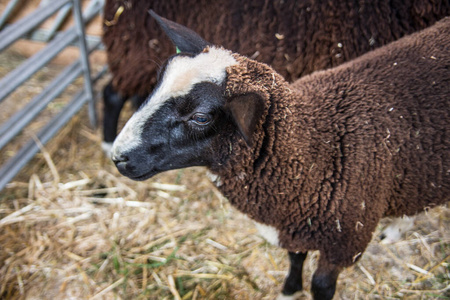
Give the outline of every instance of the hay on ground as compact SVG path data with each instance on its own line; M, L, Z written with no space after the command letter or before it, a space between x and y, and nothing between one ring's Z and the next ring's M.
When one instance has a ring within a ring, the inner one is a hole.
M100 133L87 126L87 112L83 111L63 129L0 195L0 299L274 299L280 290L288 268L288 260L285 251L271 246L258 236L252 222L232 208L208 181L203 168L193 168L163 173L145 182L134 182L120 175L110 161L102 154ZM360 262L340 274L336 299L450 299L450 209L441 206L419 217L413 230L408 232L403 240L390 245L380 245L377 240L378 232ZM305 265L304 282L308 291L318 255L315 251L310 255Z

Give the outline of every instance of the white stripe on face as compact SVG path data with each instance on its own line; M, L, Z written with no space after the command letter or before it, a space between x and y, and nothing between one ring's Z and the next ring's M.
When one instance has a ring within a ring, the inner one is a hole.
M220 84L225 80L227 67L237 64L231 52L222 48L211 47L206 51L201 53L193 57L181 56L174 57L168 64L164 73L160 84L144 106L132 116L114 142L112 152L117 154L122 153L137 147L141 143L140 138L145 122L166 102L172 98L187 95L195 84L202 82L210 82Z

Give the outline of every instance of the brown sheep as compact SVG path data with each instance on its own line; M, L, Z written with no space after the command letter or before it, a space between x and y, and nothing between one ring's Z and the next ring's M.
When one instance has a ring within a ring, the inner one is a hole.
M355 263L365 250L380 219L386 216L410 215L450 200L450 36L450 18L446 18L429 28L386 45L333 69L313 73L290 84L267 65L208 43L187 28L153 14L166 33L182 52L168 60L162 69L159 83L146 103L133 115L115 141L112 150L112 158L121 173L135 180L144 180L166 170L195 166L206 166L217 176L216 185L235 207L253 219L264 236L272 243L288 250L292 267L283 289L283 297L302 290L302 266L308 251L320 250L320 260L312 280L313 299L332 299L338 276L342 269Z
M441 18L450 15L450 2L446 0L405 0L343 1L284 0L268 1L255 0L247 1L230 1L226 0L210 1L186 0L178 1L106 0L104 17L105 21L103 41L107 52L109 67L113 76L112 81L104 90L104 147L107 152L116 136L118 117L127 98L133 96L138 107L152 91L156 82L157 73L160 63L174 53L175 49L167 40L148 14L148 10L152 9L181 24L193 29L206 39L213 43L270 65L287 80L291 81L314 71L333 67L415 31L428 27Z

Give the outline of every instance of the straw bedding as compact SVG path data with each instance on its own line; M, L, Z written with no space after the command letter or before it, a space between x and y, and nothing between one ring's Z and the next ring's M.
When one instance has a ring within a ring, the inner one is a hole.
M87 112L83 111L61 131L0 195L0 299L273 299L279 292L288 267L288 260L284 251L269 245L257 235L251 221L230 207L207 179L204 169L194 168L163 173L145 182L134 182L118 174L114 166L102 153L100 134L88 126ZM379 231L388 221L383 221L360 262L340 275L336 299L450 299L450 209L441 206L419 217L413 230L408 232L403 240L390 245L379 244L377 236ZM315 252L305 263L305 279L310 277L318 258ZM2 75L6 68L3 62L10 61L2 56ZM309 280L304 285L309 290ZM305 299L311 298L306 291Z

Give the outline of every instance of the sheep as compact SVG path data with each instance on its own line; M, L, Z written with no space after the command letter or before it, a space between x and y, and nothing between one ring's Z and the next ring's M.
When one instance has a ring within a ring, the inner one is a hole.
M386 216L412 215L450 200L450 103L450 17L445 18L431 27L400 39L335 68L316 72L289 83L270 66L209 43L185 27L161 17L152 12L153 16L181 52L167 60L161 70L160 80L152 94L126 124L113 144L112 159L121 173L134 180L145 180L163 171L192 166L206 166L215 176L216 186L232 205L255 221L260 232L270 243L288 250L291 266L280 296L291 296L302 289L302 266L308 251L319 250L320 256L317 269L313 276L311 289L315 299L333 299L339 272L359 260L365 250L380 219Z
M116 136L118 119L125 101L133 95L134 106L138 107L151 92L155 85L159 59L165 60L175 51L172 45L166 40L154 21L149 18L147 11L151 8L169 18L194 30L213 43L270 65L289 81L322 69L333 67L406 35L429 26L443 17L450 15L450 4L448 0L425 0L391 1L384 0L348 2L344 1L298 1L288 0L266 1L187 1L157 1L129 0L125 1L109 0L105 3L103 44L104 43L113 80L104 89L103 149L108 153Z

